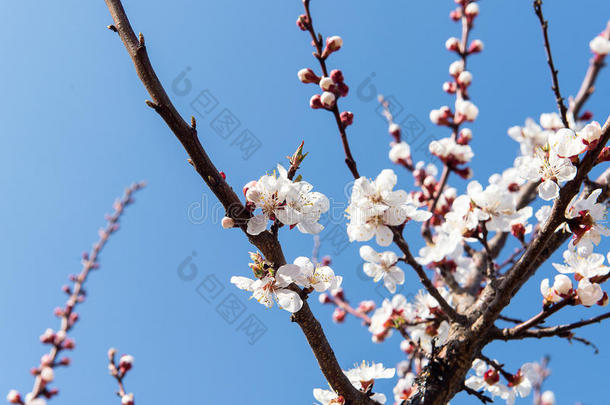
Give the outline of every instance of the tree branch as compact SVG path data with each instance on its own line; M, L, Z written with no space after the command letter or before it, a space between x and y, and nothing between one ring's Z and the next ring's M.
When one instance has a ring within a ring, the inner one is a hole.
M117 32L134 64L137 74L153 100L148 104L161 116L188 153L194 167L225 208L228 216L234 219L253 245L257 247L269 261L278 267L286 263L281 245L275 236L268 231L255 236L247 234L246 229L250 214L245 208L233 190L222 177L205 151L198 138L195 126L188 125L177 112L156 74L149 59L142 34L136 37L120 0L104 0L112 17ZM294 314L293 318L302 329L324 375L333 389L354 405L374 404L374 402L353 386L342 371L319 323L312 313L305 300L302 309Z
M548 36L548 21L545 20L542 11L542 0L534 0L533 4L535 12L539 20L543 34L545 50L546 50L547 62L551 71L552 83L552 89L555 95L556 101L560 114L561 119L565 127L569 129L569 124L567 118L567 109L564 103L563 97L561 96L558 79L558 72L555 68Z

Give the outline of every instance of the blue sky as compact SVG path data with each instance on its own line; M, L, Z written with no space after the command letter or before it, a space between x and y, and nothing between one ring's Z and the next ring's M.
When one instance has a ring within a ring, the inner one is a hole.
M61 2L2 2L0 85L0 186L0 225L6 241L0 245L0 324L5 331L0 346L0 393L14 388L26 393L33 381L28 372L44 351L37 338L48 327L58 327L51 310L65 300L60 288L69 273L78 272L81 251L88 250L114 199L129 182L145 179L150 185L139 194L101 257L101 270L93 274L87 286L89 299L79 310L82 317L73 334L77 343L72 366L55 373L60 395L52 401L58 405L80 402L93 405L113 403L115 386L106 369L106 351L111 345L136 356L136 366L126 382L140 404L173 403L249 403L253 404L312 403L311 389L326 386L301 332L284 311L265 309L229 284L231 275L249 275L247 251L253 250L239 231L221 231L214 199L187 161L184 151L160 119L143 103L147 96L119 39L104 27L112 22L104 3L69 0ZM303 139L308 156L301 172L306 180L338 203L345 202L344 189L350 178L331 115L308 108L308 99L317 89L299 83L295 74L301 67L315 67L307 36L293 24L301 10L301 1L250 2L236 1L125 1L134 29L144 33L153 65L183 116L198 115L191 103L205 91L219 103L212 113L199 117L200 140L236 190L282 161ZM428 111L453 100L440 89L453 56L444 50L445 39L459 34L459 26L447 19L453 1L320 2L311 2L316 25L323 35L342 35L345 47L329 60L330 68L341 68L353 92L340 105L355 113L355 123L348 131L361 174L373 177L386 166L389 138L375 103L357 90L369 78L377 91L393 97L404 107L397 121L411 117L424 124L423 141L448 135L428 122ZM481 113L474 126L475 178L483 180L510 165L519 148L506 134L506 128L555 109L539 28L529 0L482 2L473 37L485 41L486 51L468 61L475 79L470 92ZM555 340L490 345L485 352L514 368L550 353L553 375L546 386L557 393L559 404L602 404L608 392L605 374L610 355L607 325L594 325L580 333L600 346L599 356L581 345ZM559 2L544 4L563 95L575 94L589 62L588 41L603 29L610 15L610 3L600 0L584 0L575 5ZM369 334L354 318L339 326L330 322L331 309L312 302L314 308L344 369L365 358L392 365L401 359L397 337L381 345L372 344ZM362 278L356 244L334 255L334 271L344 275L348 299L381 299L373 283ZM547 263L516 298L507 313L524 317L540 310L539 281L555 273ZM610 72L604 70L587 107L603 122L610 100ZM310 253L313 239L294 230L280 235L288 260ZM240 122L240 127L225 140L209 126L220 110L228 109ZM246 128L262 143L261 148L245 161L234 139ZM267 332L252 346L239 326L252 315L263 322ZM236 297L244 311L237 320L225 320L216 308L226 297ZM599 313L601 309L567 309L557 320L573 320ZM196 276L190 282L179 276L180 264L194 263ZM416 227L407 227L406 235L415 249L423 245ZM200 295L205 280L217 283L218 296ZM185 70L192 88L172 87L172 82ZM404 294L416 293L419 285L409 271ZM399 172L401 188L409 189L413 182L407 173ZM468 404L474 401L461 393L451 404ZM378 387L390 396L392 382L379 382ZM323 241L321 254L333 254L333 245ZM423 151L416 151L415 159L427 158Z

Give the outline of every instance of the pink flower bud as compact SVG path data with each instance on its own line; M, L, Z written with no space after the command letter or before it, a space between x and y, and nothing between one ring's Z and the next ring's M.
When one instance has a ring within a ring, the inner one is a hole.
M55 337L55 332L51 329L47 329L40 337L41 344L42 343L51 343L54 341Z
M336 323L340 323L344 322L345 318L347 314L346 311L338 307L334 310L332 317L333 321Z
M134 395L133 393L129 393L122 396L121 400L121 404L124 405L133 405L134 403Z
M352 125L354 117L353 113L349 111L345 111L340 114L341 124L345 127Z
M54 372L52 368L47 366L42 368L39 375L40 375L41 380L46 383L53 381L54 377Z
M459 50L460 42L458 38L454 37L451 37L446 41L445 45L446 49L450 51L455 51Z
M333 37L328 37L326 41L326 46L323 52L322 57L326 57L332 53L337 51L342 48L343 43L343 39L339 36L331 36Z
M226 216L222 218L221 224L224 229L229 229L234 227L235 223L236 222L232 219L234 218L226 217Z
M321 95L320 100L323 106L330 109L331 108L335 105L336 97L333 93L326 91Z
M457 82L461 85L464 86L468 86L471 84L472 80L472 74L468 71L462 71L457 78Z
M133 356L129 355L122 355L119 360L119 367L125 370L126 371L131 369L133 365L134 360Z
M6 398L9 403L18 404L22 403L22 400L19 392L13 389L14 390L10 390Z
M388 131L394 138L399 139L400 139L401 133L401 129L399 125L395 123L391 123L388 128Z
M71 361L69 357L64 357L60 360L59 364L61 364L63 366L69 366L71 362Z
M450 94L454 94L457 90L457 87L455 82L451 82L447 81L443 83L443 91L444 91Z
M374 302L375 301L361 301L357 309L359 312L368 313L374 310L376 306Z
M458 144L465 145L469 143L472 138L472 131L468 128L463 128L460 132L456 141Z
M75 348L75 343L74 339L68 338L63 343L63 348L66 349L71 350Z
M336 84L336 91L338 92L341 97L346 97L349 91L349 87L343 82Z
M483 41L476 39L473 41L472 41L468 49L468 53L477 53L483 51L484 47Z
M312 69L308 68L304 68L304 69L299 70L298 75L299 80L303 83L319 83L320 79L314 72Z
M330 291L333 297L342 300L344 299L344 292L343 288L338 288Z
M333 91L335 84L335 82L329 77L323 77L322 79L321 77L319 84L320 88L324 91Z
M459 61L454 61L449 67L449 71L450 75L456 77L461 73L464 71L464 62L461 60L457 60Z
M479 13L479 6L476 2L472 2L466 6L465 11L466 16L471 17L476 17Z
M332 260L330 256L324 256L322 259L322 266L329 266L331 264Z
M459 21L462 17L462 12L460 8L453 10L450 13L450 19L452 19L454 21Z
M57 306L54 310L54 315L58 317L62 317L64 314L64 310L62 308L58 307Z
M344 81L344 77L341 70L335 69L333 70L332 70L330 74L330 78L336 83L343 83Z
M296 24L302 31L306 31L308 30L309 20L307 16L305 15L300 15L297 20L296 23Z
M316 94L310 98L310 107L313 109L319 109L324 108L324 107L321 100L321 96L320 94Z
M48 366L52 365L53 360L51 356L47 353L48 354L45 354L41 357L40 362L41 366Z

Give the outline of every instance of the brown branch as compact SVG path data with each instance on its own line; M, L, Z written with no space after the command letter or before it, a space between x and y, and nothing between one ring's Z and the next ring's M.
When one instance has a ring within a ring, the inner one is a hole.
M234 219L251 242L262 252L266 259L278 267L286 263L280 243L272 233L267 231L255 236L246 234L247 221L250 216L235 193L222 177L205 151L198 138L195 125L188 125L178 113L158 78L149 59L142 34L136 37L120 0L105 0L118 34L134 64L136 72L153 100L148 104L161 116L188 153L193 166L226 209L227 215ZM302 329L324 375L333 389L354 405L374 403L367 396L356 389L345 376L324 333L320 324L312 313L305 300L302 309L293 315L293 320L297 322Z
M569 124L567 118L567 109L564 103L563 97L561 96L558 79L558 72L555 68L548 36L548 22L544 18L542 10L542 0L534 0L533 5L537 17L538 17L542 30L547 60L551 73L552 81L552 89L555 95L556 101L560 114L561 119L565 127L568 128Z
M565 337L566 332L596 323L599 323L604 320L610 318L610 312L585 320L583 320L569 324L560 325L551 327L522 330L518 330L513 333L506 334L502 331L502 340L512 340L526 338L539 338L556 336Z
M605 59L606 55L596 55L592 58L580 88L575 98L570 102L570 111L576 121L583 106L595 90L595 82L600 71L605 65ZM609 22L603 34L606 39L610 40L610 22Z
M449 318L452 321L462 324L466 324L466 319L464 315L458 313L442 296L436 287L432 283L426 274L424 269L415 259L410 251L408 245L404 239L400 230L395 227L391 227L394 234L394 241L403 253L405 256L405 262L409 264L416 272L421 282L431 296L435 298L441 308Z

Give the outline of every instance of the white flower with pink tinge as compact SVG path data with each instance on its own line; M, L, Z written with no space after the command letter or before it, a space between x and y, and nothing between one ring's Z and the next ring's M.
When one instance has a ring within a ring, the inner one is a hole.
M591 283L589 279L584 278L580 280L576 291L579 299L582 305L589 307L594 305L598 303L603 297L604 293L600 285L596 283Z
M366 262L363 266L363 270L365 274L374 279L374 282L378 282L379 280L383 279L385 287L392 293L396 293L396 285L403 285L405 278L404 273L396 264L398 261L398 257L394 252L388 251L379 253L369 246L365 245L360 248L360 255Z
M466 379L465 384L468 388L478 391L484 389L491 393L492 397L499 396L505 400L509 394L509 390L507 386L499 383L499 373L494 368L488 367L486 363L480 359L476 359L472 364L472 368L475 372L475 375Z
M344 372L352 384L357 388L363 391L369 390L374 384L376 379L386 379L393 378L395 374L395 368L390 368L388 369L383 367L383 364L374 362L367 364L364 360L362 363L354 368ZM381 394L374 394L371 398L383 404L385 403L386 399L385 395Z
M303 303L298 293L286 288L300 276L300 267L292 265L284 265L279 268L274 276L268 275L261 279L253 280L245 277L235 276L231 277L231 283L240 289L252 292L252 297L262 304L269 308L273 307L273 302L276 301L279 307L293 313L298 311L302 308Z
M334 290L340 287L342 280L342 276L336 276L333 271L329 266L314 265L309 258L301 256L296 258L293 265L288 264L279 268L291 268L290 272L294 275L294 280L296 284L305 288L311 288L318 292L323 292L327 290Z
M367 241L375 236L378 244L382 246L389 246L393 239L393 233L389 226L396 226L404 224L407 220L414 220L422 222L430 218L432 214L426 211L417 210L415 206L411 203L407 194L404 190L392 191L397 182L397 177L393 170L385 168L374 181L361 177L355 181L352 191L349 205L346 211L350 220L347 227L347 231L350 241Z
M598 245L601 241L601 236L610 236L610 229L603 225L607 217L607 209L605 204L596 202L603 190L596 188L587 198L578 200L576 195L571 201L565 211L565 217L569 220L563 225L563 229L573 233L573 238L570 243L570 248L577 251L582 256L588 256L593 250L593 245Z
M553 263L553 265L558 272L565 274L569 274L573 273L577 274L579 278L585 278L589 279L598 276L604 276L610 272L610 267L603 265L605 259L603 255L594 253L584 257L580 255L576 252L571 250L566 250L563 254L565 265Z
M283 166L277 165L278 175L264 175L257 181L248 183L244 188L246 199L256 209L263 211L249 219L247 227L248 234L257 235L265 230L269 220L278 219L282 224L292 226L296 225L300 232L314 234L320 232L324 227L318 223L321 214L328 211L330 205L328 200L323 194L316 192L311 192L313 186L305 181L293 182L287 178L287 171Z
M521 155L528 156L533 154L536 148L544 146L547 142L548 137L552 131L545 130L532 119L526 119L524 127L517 126L509 127L508 134L511 138L520 143Z
M518 170L521 177L527 180L538 181L542 181L537 189L540 197L544 200L548 201L558 197L560 188L559 184L573 179L576 174L576 168L569 159L559 157L556 151L551 148L547 149L537 148L534 156L526 156L518 157L515 161L515 166Z
M341 405L345 404L345 399L341 396L340 396L335 392L331 390L327 390L318 388L313 389L313 394L314 398L318 401L320 405Z
M569 294L572 289L572 281L568 276L561 274L555 276L553 286L550 285L549 279L545 279L541 282L540 289L541 293L543 296L545 303L555 303L560 301Z

